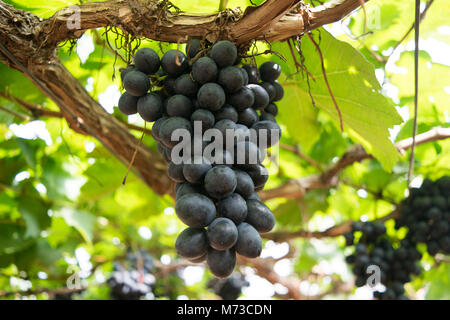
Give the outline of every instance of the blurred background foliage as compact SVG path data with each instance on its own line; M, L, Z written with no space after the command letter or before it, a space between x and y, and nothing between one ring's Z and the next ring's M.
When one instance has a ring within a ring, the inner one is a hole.
M14 96L34 106L57 112L59 108L20 73L0 63L0 253L0 298L52 299L59 288L65 288L68 277L79 276L83 289L74 299L109 299L109 290L106 281L112 272L114 261L124 261L127 252L141 250L151 253L161 276L154 292L158 299L213 299L217 297L206 287L211 274L200 265L183 265L173 249L176 236L184 227L175 216L173 199L168 196L159 196L131 174L123 187L122 182L127 168L94 139L71 131L64 119L25 110ZM306 36L301 39L301 55L296 57L308 71L297 70L287 42L274 43L269 48L278 54L256 56L257 64L272 58L283 66L282 82L286 91L285 98L279 104L279 120L284 132L282 144L296 147L314 161L309 161L292 152L280 147L278 165L266 160L272 174L265 189L273 188L289 180L316 174L329 167L354 144L362 144L376 159L353 164L341 172L338 186L309 192L301 199L278 198L267 201L277 218L276 231L321 230L348 220L371 220L386 215L405 197L409 151L400 156L392 143L411 136L413 107L413 32L399 42L413 22L413 1L375 0L366 4L367 19L365 24L362 10L313 33L322 51L329 81L343 115L345 132L341 134L335 109L322 78L320 59L311 41ZM280 243L266 241L263 256L275 258L274 270L281 277L300 278L300 290L305 297L342 298L366 298L370 296L368 289L334 289L336 282L352 282L352 275L344 261L345 245L342 237L319 239L298 239ZM449 127L450 61L450 29L447 18L450 14L450 4L443 0L435 0L421 25L420 88L418 131L422 133L436 126ZM57 53L66 67L107 111L122 120L143 127L143 121L134 116L126 117L120 115L116 106L121 90L118 70L127 64L115 56L114 49L125 58L126 52L114 47L115 34L109 33L112 49L107 45L105 29L87 31L73 48L70 43L62 44ZM406 287L411 298L450 299L450 267L425 254L422 264L425 272ZM416 148L414 185L419 186L424 178L436 179L450 173L450 139L423 144ZM271 284L244 263L238 268L246 275L250 285L243 293L244 298L281 298L287 291L281 286ZM10 0L6 2L47 19L59 9L79 3L75 0ZM202 13L218 11L219 0L174 0L174 4L184 11ZM143 39L141 45L151 47L161 53L177 46ZM229 0L226 8L245 7L251 5L249 0ZM270 46L262 42L252 47L253 52L262 52ZM156 151L156 145L148 134L143 142ZM388 224L390 233L394 232L393 225ZM139 138L140 131L131 131Z

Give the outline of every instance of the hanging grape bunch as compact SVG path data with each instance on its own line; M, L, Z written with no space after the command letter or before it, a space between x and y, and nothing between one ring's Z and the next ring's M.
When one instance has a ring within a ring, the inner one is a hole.
M416 263L422 259L422 253L416 248L419 243L426 244L428 253L433 256L440 252L450 254L450 177L444 177L434 182L426 179L420 188L411 188L409 197L403 201L400 207L400 215L395 224L396 229L407 227L407 234L394 249L393 242L386 234L386 228L382 222L355 222L352 226L352 231L344 234L347 246L355 246L354 253L346 258L347 262L353 266L352 270L356 277L355 286L362 286L366 285L371 274L367 272L369 266L378 266L381 272L379 281L386 286L385 292L374 292L374 297L385 300L400 299L408 299L404 294L404 284L411 281L411 276L421 274L421 267Z
M248 287L250 283L246 280L244 275L239 273L234 273L229 277L225 279L219 279L215 278L210 280L208 284L208 288L212 289L213 292L224 300L235 300L241 295L243 287Z
M129 253L126 258L130 268L126 268L118 262L114 262L114 270L111 276L107 281L107 283L110 288L110 297L114 300L138 300L144 297L152 294L152 287L155 282L155 278L151 272L153 271L153 257L143 251L139 251L135 253Z
M220 41L210 47L197 39L188 42L186 55L177 50L169 50L160 59L156 52L148 48L138 50L134 58L135 65L127 67L121 74L125 92L119 100L119 109L126 115L137 113L146 121L153 122L152 135L157 142L157 149L168 164L168 175L175 182L176 212L179 219L188 226L177 238L176 249L179 255L193 262L206 262L211 272L219 278L227 277L233 272L236 261L236 253L253 259L260 255L262 248L260 233L268 232L274 227L275 221L273 213L261 200L256 192L262 190L268 179L268 171L262 164L266 149L277 144L282 134L275 118L279 110L274 102L281 100L285 92L277 80L281 72L280 66L272 62L266 62L258 68L248 64L239 66L241 60L235 45L229 41ZM173 133L188 132L191 140L179 151L179 139L174 139ZM216 134L207 135L212 128ZM223 148L212 148L217 143ZM198 127L201 139L197 139Z
M430 180L425 180L420 188L411 188L410 195L402 204L401 209L401 216L396 222L396 228L406 227L409 231L406 237L410 243L425 243L429 254L433 256L440 252L444 254L450 254L450 177L446 176L434 182Z
M418 275L422 271L416 262L420 260L422 256L415 246L411 246L403 240L399 248L394 248L392 241L386 234L386 228L382 222L355 222L352 226L352 231L345 234L346 246L354 246L354 253L346 257L346 261L353 266L352 270L356 277L355 286L360 287L370 283L369 278L374 274L368 266L375 266L379 268L379 280L387 289L383 292L374 292L374 297L384 300L391 300L396 299L403 300L408 298L404 294L404 284L411 281L411 274Z

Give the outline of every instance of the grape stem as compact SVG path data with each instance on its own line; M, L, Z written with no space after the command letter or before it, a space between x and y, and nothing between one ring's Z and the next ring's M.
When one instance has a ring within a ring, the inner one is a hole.
M307 34L310 39L314 45L318 53L320 58L323 77L329 93L334 105L338 115L340 127L341 132L345 131L344 130L342 115L339 107L333 93L330 85L328 81L323 57L322 52L319 46L310 32Z

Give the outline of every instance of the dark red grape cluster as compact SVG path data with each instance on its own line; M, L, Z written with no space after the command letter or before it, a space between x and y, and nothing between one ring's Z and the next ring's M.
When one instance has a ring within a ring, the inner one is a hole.
M262 190L268 179L268 172L262 163L267 148L276 145L281 137L281 131L275 119L278 109L275 102L281 100L284 94L283 88L277 80L281 73L281 67L276 63L269 61L262 64L259 69L255 65L242 64L236 47L232 42L224 40L210 46L196 38L188 43L186 53L176 50L169 50L160 58L154 50L147 48L138 49L134 58L135 64L126 68L121 74L125 93L120 97L119 108L126 115L137 113L146 121L153 122L152 135L157 142L158 151L168 164L168 175L175 182L176 212L180 220L188 226L179 236L176 242L176 249L179 255L194 262L206 261L212 273L218 277L227 277L233 272L236 261L236 253L251 258L259 257L262 249L261 233L270 231L274 227L275 221L272 211L261 201L256 192ZM186 142L183 138L183 134L189 136Z

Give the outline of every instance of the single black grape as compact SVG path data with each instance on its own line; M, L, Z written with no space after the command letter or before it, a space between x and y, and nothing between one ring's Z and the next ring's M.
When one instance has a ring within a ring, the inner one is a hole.
M267 112L263 112L259 118L259 121L270 121L276 123L276 117L271 114Z
M211 247L217 250L225 250L229 249L235 245L237 241L238 237L238 231L233 221L227 218L221 217L217 218L208 226L207 233L208 240Z
M229 196L219 201L217 207L217 211L220 216L230 219L237 225L245 220L247 215L247 204L244 198L240 194L234 193Z
M155 140L159 142L160 140L159 133L161 125L164 121L168 119L168 117L162 117L155 121L152 127L152 136Z
M224 300L235 300L239 297L242 292L242 288L249 286L249 282L245 280L245 276L241 274L236 273L225 279L219 279L215 278L209 281L208 288L213 289L214 293L221 297Z
M242 88L245 80L242 74L242 73L238 67L229 66L224 68L220 70L218 77L218 83L223 87L226 92L230 93L235 92Z
M272 82L274 81L280 76L281 72L281 67L277 64L271 61L269 61L264 63L260 66L259 71L261 76L261 80L263 81Z
M434 241L428 241L427 244L427 249L428 253L432 256L436 255L439 251L440 247L438 242Z
M241 255L250 258L256 258L260 256L262 249L262 240L257 230L251 225L247 223L243 222L244 223L239 224L237 228L238 232L238 239L236 245L236 252Z
M176 78L175 78L168 76L163 80L163 90L166 94L170 96L175 94L175 84Z
M353 233L349 232L348 232L344 234L345 242L346 240L346 246L350 246L354 244L354 237Z
M156 73L160 67L160 59L158 55L153 49L147 48L140 48L136 53L134 57L135 66L136 66L138 70L148 75Z
M284 90L280 83L278 81L274 81L272 84L274 87L276 91L276 94L273 100L274 101L279 101L283 98L284 94Z
M177 77L187 70L189 66L188 61L186 57L182 52L178 50L173 49L166 52L163 56L161 60L161 64L162 68L169 76L173 77Z
M177 199L176 206L176 212L178 217L182 222L191 227L196 228L200 228L208 226L214 219L216 215L216 209L214 203L207 197L201 194L197 193L188 193Z
M269 177L268 171L262 164L258 164L247 168L246 172L252 179L254 183L255 187L255 189L259 189L263 187L267 181Z
M208 171L205 177L204 184L205 189L208 194L212 197L217 199L221 199L225 198L233 193L236 187L237 183L236 175L233 170L226 166L220 165L214 167Z
M207 172L212 168L211 164L207 160L200 156L197 156L193 158L192 163L188 163L184 164L183 169L183 174L186 180L191 183L196 184L202 183Z
M118 107L121 112L126 115L130 115L138 113L137 112L137 103L139 98L128 93L129 92L124 92L121 96L118 103Z
M183 174L183 170L184 166L181 162L181 164L176 164L172 162L171 162L168 167L168 176L175 182L185 182L186 180Z
M225 93L221 86L215 83L209 83L203 84L200 88L197 95L197 100L200 107L214 112L219 110L225 103L226 98Z
M225 278L231 275L233 271L236 264L236 254L234 249L230 249L221 251L210 248L209 247L207 255L207 263L212 274L219 278Z
M198 89L198 84L193 80L189 74L184 74L180 76L175 80L174 87L175 93L183 95L189 97L196 97L196 96Z
M142 119L146 121L151 122L155 121L162 117L163 103L161 96L157 94L153 93L149 93L139 98L137 105L137 110Z
M125 68L120 69L121 79L122 83L123 83L125 76L131 71L139 71L136 67L135 65L129 65Z
M235 174L237 179L237 185L235 191L235 192L239 194L246 199L250 198L254 192L254 184L252 178L244 171L239 170L235 170Z
M273 103L269 103L269 104L264 110L265 112L270 114L274 116L277 116L278 112L278 107Z
M241 112L248 108L252 107L255 101L255 96L252 90L247 87L242 87L241 89L234 93L228 96L228 103L234 107L237 111Z
M260 76L258 68L252 65L244 65L242 68L247 72L248 78L248 83L253 84L257 84L260 80Z
M238 68L241 72L243 76L244 80L244 85L245 87L248 83L249 85L249 79L247 71L243 68Z
M264 88L266 91L269 97L269 101L273 101L276 96L276 90L274 86L269 82L264 82L260 83L260 86Z
M163 143L158 142L157 145L157 150L159 154L163 157L164 161L168 164L171 162L170 151L170 149L169 149L162 144Z
M363 243L358 243L355 247L355 251L357 255L365 255L367 251L367 249L366 245L362 244Z
M130 94L138 97L143 96L146 94L150 87L150 81L147 75L139 71L129 71L124 78L123 85L126 91Z
M218 121L226 119L236 122L238 121L238 113L235 108L230 105L226 104L220 109L221 110L216 111L214 115L217 122Z
M217 78L218 74L218 68L216 63L211 58L207 57L203 57L194 62L192 66L192 76L195 81L201 84L204 84L208 82L215 82Z
M185 118L190 119L191 116L193 111L193 106L191 100L187 97L183 95L179 94L178 94L171 96L167 101L166 110L167 108L167 114L172 117L181 117Z
M255 97L254 102L252 106L253 109L263 109L268 105L270 101L269 96L266 90L261 86L257 84L250 84L246 86L253 91Z
M213 45L210 53L210 57L216 62L219 67L223 68L227 66L232 66L236 60L237 56L237 49L235 45L231 42L227 40L222 40Z
M194 39L190 39L186 44L186 56L190 58L191 59L195 57L199 52L201 48L201 40L197 38L192 38Z
M194 228L188 227L180 233L176 240L175 246L177 254L185 258L190 259L194 259L204 257L207 252L208 246L208 242L206 232L203 228Z
M279 126L275 122L271 121L263 120L265 121L259 121L252 125L252 129L254 129L257 133L258 141L258 145L263 148L270 147L278 143L281 137L281 130Z
M202 130L204 131L213 127L215 122L215 118L214 114L210 111L205 109L197 109L192 113L191 118L192 124L194 128L195 122L196 121L200 121L202 126Z
M449 254L450 252L450 235L449 237L448 235L443 237L439 240L439 244L441 249L445 254Z
M194 185L190 183L181 183L177 188L176 192L175 190L176 196L176 200L187 194L200 193L202 192L201 187L198 185Z
M363 223L359 221L356 221L352 223L352 231L361 231L363 227Z
M160 127L159 134L160 139L163 144L168 147L172 147L179 143L178 141L172 140L172 134L175 130L179 129L189 131L192 135L192 126L190 122L184 118L178 117L171 117L162 123Z
M257 200L247 200L247 209L248 207L246 222L252 225L258 232L263 233L268 232L272 230L275 224L275 219L273 214L269 208L262 202Z
M223 151L214 152L210 155L205 154L204 156L208 159L213 166L223 165L225 166L232 167L234 160L231 154L228 150L221 150Z
M255 110L251 108L248 108L238 113L238 123L241 124L242 124L248 127L253 127L251 126L259 120L259 119L258 115Z

